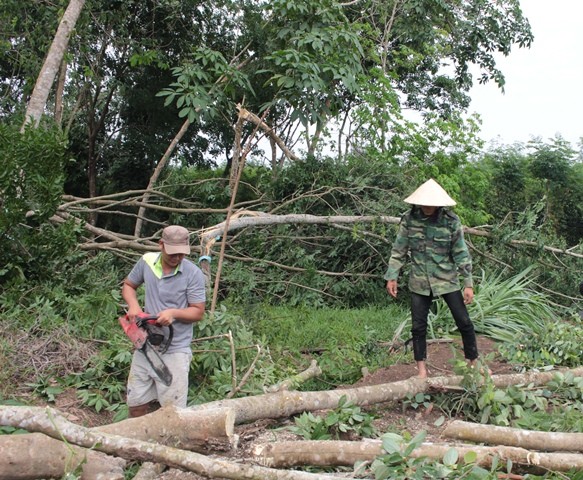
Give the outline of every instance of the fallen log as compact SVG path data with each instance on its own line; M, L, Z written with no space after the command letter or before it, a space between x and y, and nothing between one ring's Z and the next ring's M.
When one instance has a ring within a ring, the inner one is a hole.
M153 462L196 473L206 477L232 479L291 480L325 480L338 478L327 474L313 474L299 471L277 470L261 466L246 465L215 458L211 459L200 454L162 445L100 432L73 424L55 410L50 408L30 407L17 407L1 406L0 411L0 424L40 433L72 444L128 459L144 462Z
M239 424L266 418L283 418L307 411L312 411L337 408L340 399L344 396L355 405L362 406L401 400L410 395L442 389L449 386L457 386L461 384L464 376L443 376L424 379L416 377L392 383L314 392L283 391L247 397L220 400L190 407L193 411L199 410L222 408L231 408L235 414L235 424ZM497 387L528 384L541 385L548 383L553 377L556 372L530 372L518 374L495 375L491 377L493 384ZM571 373L576 376L583 376L583 366L574 369L561 371Z
M493 445L500 445L515 446L533 450L548 451L583 452L583 433L552 432L534 431L524 430L515 428L480 424L456 420L447 425L442 433L444 437L478 443L485 443Z
M381 440L368 440L359 442L347 441L303 441L277 442L255 446L253 450L254 459L259 464L274 468L284 468L304 466L327 467L352 466L358 461L371 461L384 453ZM522 448L506 446L489 447L468 445L454 445L423 443L409 455L413 458L426 457L440 460L451 448L455 448L459 455L459 461L463 461L464 456L469 452L473 452L477 454L476 464L486 468L490 468L496 456L503 462L510 460L514 464L527 468L534 473L550 471L559 471L563 472L573 469L583 469L583 455L570 453L551 453L535 452Z
M310 366L305 370L279 383L266 388L265 391L267 393L272 393L284 390L288 390L296 388L299 385L310 379L321 375L322 371L318 365L316 360L312 360Z
M103 453L72 446L48 437L40 433L30 433L32 434L0 435L0 480L36 480L40 478L63 478L64 474L75 472L82 464L82 478L87 479L107 478L109 480L123 480L126 461L120 458L111 457Z
M65 473L72 472L81 466L83 478L96 478L100 474L111 480L123 477L124 460L113 459L101 453L88 451L77 447L72 448L59 441L37 433L17 435L0 435L0 480L25 480L41 478L61 478ZM146 441L150 441L179 448L202 452L212 449L221 450L230 449L235 442L234 427L234 413L227 409L198 412L169 406L142 417L134 418L92 429L96 431Z

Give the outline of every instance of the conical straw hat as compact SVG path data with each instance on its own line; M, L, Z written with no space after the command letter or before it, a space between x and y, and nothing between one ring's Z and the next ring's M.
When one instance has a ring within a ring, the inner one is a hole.
M438 183L434 179L430 179L423 184L408 197L403 201L410 204L426 206L434 206L438 207L447 206L453 206L457 204Z

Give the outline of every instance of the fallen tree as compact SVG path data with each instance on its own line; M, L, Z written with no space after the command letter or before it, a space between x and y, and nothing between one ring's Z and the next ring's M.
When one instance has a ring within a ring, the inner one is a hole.
M329 410L338 407L340 399L344 396L355 405L364 406L404 399L409 395L460 385L463 376L421 378L416 377L393 383L315 392L281 391L254 396L221 400L200 405L176 412L176 421L170 428L167 420L153 423L148 419L163 413L165 409L146 416L90 430L96 433L113 433L141 440L153 440L160 444L166 443L183 448L197 449L202 439L210 444L227 446L233 439L233 424L240 424L262 419L283 418L308 411ZM29 435L0 437L0 448L3 453L11 451L12 465L5 465L6 454L0 460L0 473L12 468L13 476L0 476L0 480L11 478L19 480L39 477L19 476L30 465L42 472L43 463L35 461L34 452L52 452L55 458L60 457L63 472L69 458L69 450L58 442L39 435L28 441ZM556 372L529 372L521 374L495 375L490 378L496 387L505 387L511 385L542 385L551 380ZM2 413L7 407L0 407L0 425L11 425ZM583 376L583 367L567 370L575 376ZM77 453L76 459L79 463L84 457L84 453ZM30 447L25 443L10 444L9 442L32 442ZM208 421L206 434L202 426ZM22 460L18 456L19 451L23 453ZM159 429L157 434L154 426Z
M445 437L467 441L497 445L515 446L530 449L544 451L571 451L583 453L583 433L549 432L524 430L515 428L480 424L457 420L450 423L442 433Z
M240 464L216 458L211 459L203 455L167 446L100 432L73 424L54 409L37 407L17 407L1 406L0 411L0 424L35 432L79 446L136 461L161 463L170 467L198 473L206 477L232 479L293 480L321 480L338 478L327 474L313 474L305 472L277 470L265 467Z
M425 379L415 377L397 382L353 388L345 388L333 390L309 392L283 391L248 397L220 400L190 407L195 410L228 408L234 411L236 424L267 418L283 418L307 411L331 409L338 407L340 398L344 396L354 405L365 406L381 403L402 400L409 395L443 389L449 386L459 386L463 380L463 376L444 376ZM500 375L494 375L490 378L496 387L506 387L512 385L522 385L526 384L541 385L548 383L553 378L555 371L534 372ZM575 376L583 376L583 367L562 371L570 372Z
M42 478L60 478L65 473L81 468L85 478L97 478L97 474L106 475L108 479L123 479L124 460L107 457L101 453L79 448L73 448L62 442L37 433L16 435L0 435L0 450L2 454L0 461L0 480L24 480ZM145 416L90 429L105 434L112 434L137 440L147 441L200 452L212 450L223 450L230 449L236 440L234 433L234 413L227 409L206 411L202 414L188 409L179 409L169 406ZM0 412L4 412L5 407L0 407Z
M302 441L278 442L256 446L253 451L254 459L260 464L278 468L304 466L329 467L351 466L358 461L371 461L384 453L380 439L359 442L347 441ZM455 445L423 443L411 452L410 458L426 457L439 460L452 448L456 449L459 455L459 461L463 461L464 455L474 451L477 455L476 464L483 467L491 467L496 456L503 462L510 461L516 465L520 465L534 472L559 471L564 472L573 469L583 470L583 455L570 453L546 453L533 451L517 447L504 446L488 447L473 445Z

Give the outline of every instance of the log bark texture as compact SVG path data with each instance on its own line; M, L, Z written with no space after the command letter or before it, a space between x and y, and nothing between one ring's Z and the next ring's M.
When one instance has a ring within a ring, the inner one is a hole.
M480 424L456 420L446 426L442 435L449 438L478 443L486 443L492 445L503 445L520 447L528 449L552 452L556 451L575 452L583 453L583 433L549 432L524 430L515 428Z
M232 479L283 480L324 480L338 478L325 474L314 474L297 471L282 471L259 466L240 464L216 458L211 459L200 454L158 444L103 433L73 424L55 410L50 408L30 407L16 407L2 406L0 410L0 424L45 434L53 438L62 440L72 444L128 459L144 462L161 463L173 468L177 468L197 473L206 477Z
M253 453L256 461L263 465L275 468L285 468L301 466L331 467L346 466L352 466L357 461L372 461L378 456L384 453L380 439L359 442L343 441L301 441L279 442L255 446ZM529 468L532 472L559 471L563 472L573 469L583 470L583 455L571 453L554 453L536 452L522 448L506 446L488 447L472 445L456 445L423 443L410 454L411 458L426 457L440 460L452 447L457 450L461 462L465 454L474 451L477 455L476 464L483 467L491 467L495 456L503 462L511 460L514 464Z
M100 453L66 445L62 442L37 433L0 436L0 480L24 480L42 478L60 478L66 473L74 471L82 462L86 461L82 468L83 478L94 479L100 475L110 480L123 479L123 468L126 462L121 459L112 458ZM93 431L117 435L138 440L154 442L179 448L202 452L212 448L216 450L230 449L235 441L233 412L227 409L196 412L169 406L145 416L91 429ZM0 407L1 412L5 407Z
M215 408L231 408L235 413L235 424L244 423L260 419L288 417L302 412L336 408L341 397L344 396L355 405L364 406L404 399L409 395L435 390L439 390L449 386L459 386L463 380L462 376L445 376L425 379L415 377L405 380L391 383L361 387L312 392L284 391L249 397L221 400L191 407L191 409L200 410ZM500 387L524 384L542 385L548 383L554 376L555 372L530 372L519 374L495 375L491 377L495 386ZM583 376L583 366L569 370L576 376Z

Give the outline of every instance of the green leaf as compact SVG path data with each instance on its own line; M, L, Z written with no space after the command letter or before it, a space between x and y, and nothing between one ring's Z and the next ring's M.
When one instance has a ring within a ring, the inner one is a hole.
M454 448L450 448L445 454L443 458L443 463L447 466L453 466L457 464L459 458L459 454L457 450Z

